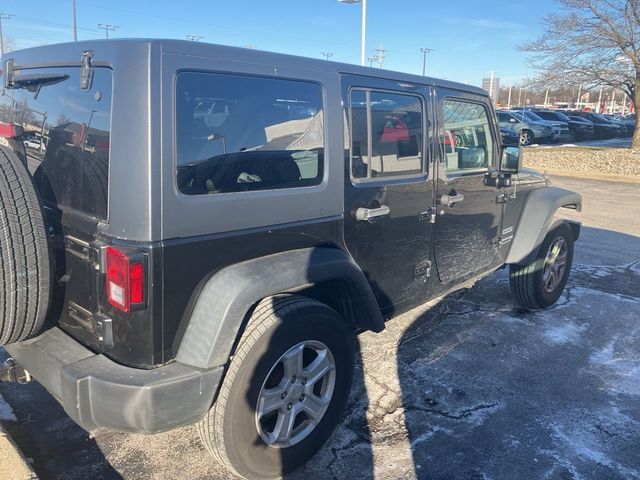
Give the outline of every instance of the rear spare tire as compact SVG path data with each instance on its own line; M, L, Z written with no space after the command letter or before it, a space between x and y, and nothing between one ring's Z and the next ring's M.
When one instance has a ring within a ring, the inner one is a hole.
M29 173L11 149L0 145L0 346L24 340L38 333L43 325L49 302L50 292L50 265L48 245L41 207Z

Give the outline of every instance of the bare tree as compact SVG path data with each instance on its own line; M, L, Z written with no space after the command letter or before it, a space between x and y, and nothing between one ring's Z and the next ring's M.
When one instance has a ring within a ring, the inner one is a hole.
M623 91L634 102L636 109L636 126L640 117L637 110L640 105L640 0L558 0L562 12L549 15L542 20L546 30L539 39L528 42L517 47L522 51L531 53L530 64L539 72L533 82L553 87L572 85L582 85L587 88L606 86ZM640 129L636 127L632 142L632 148L640 150Z

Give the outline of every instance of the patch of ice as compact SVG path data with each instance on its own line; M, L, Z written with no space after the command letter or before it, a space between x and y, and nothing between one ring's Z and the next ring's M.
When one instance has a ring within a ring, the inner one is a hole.
M577 325L571 322L565 322L567 323L558 324L551 326L544 331L544 335L551 343L558 344L564 344L578 341L582 333L587 329L587 325Z
M626 477L632 478L636 478L640 476L640 471L625 466L607 456L599 442L595 441L588 431L572 432L573 434L568 434L562 425L556 424L552 424L553 435L556 444L560 444L563 449L567 449L584 461L590 461L603 466L610 468Z
M10 405L6 402L4 398L0 394L0 421L11 421L15 422L17 419Z

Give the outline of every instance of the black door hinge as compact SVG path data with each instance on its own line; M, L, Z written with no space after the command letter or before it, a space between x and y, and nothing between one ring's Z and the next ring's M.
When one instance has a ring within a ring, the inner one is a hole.
M419 221L425 221L431 224L435 223L436 219L436 212L435 208L431 207L426 210L419 213Z
M431 273L431 269L432 265L431 261L424 261L416 265L415 270L415 278L424 277L422 276L430 277Z

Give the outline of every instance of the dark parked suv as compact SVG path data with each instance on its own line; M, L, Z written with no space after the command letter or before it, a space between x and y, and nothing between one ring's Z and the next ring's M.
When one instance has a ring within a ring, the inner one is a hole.
M321 447L339 421L350 392L354 359L352 336L365 330L383 331L386 320L509 264L511 288L519 301L529 309L552 306L565 288L580 224L557 219L561 208L581 209L580 195L550 185L539 173L521 168L519 147L503 147L490 99L482 89L435 79L257 51L178 41L123 40L82 42L12 52L1 59L4 92L0 99L0 119L5 140L0 148L0 253L3 269L0 291L0 342L13 357L0 371L4 380L35 378L60 402L70 417L87 430L105 427L122 431L155 433L198 422L203 443L220 463L246 478L275 478L303 464ZM12 151L22 131L38 131L45 149L28 149L26 162Z

